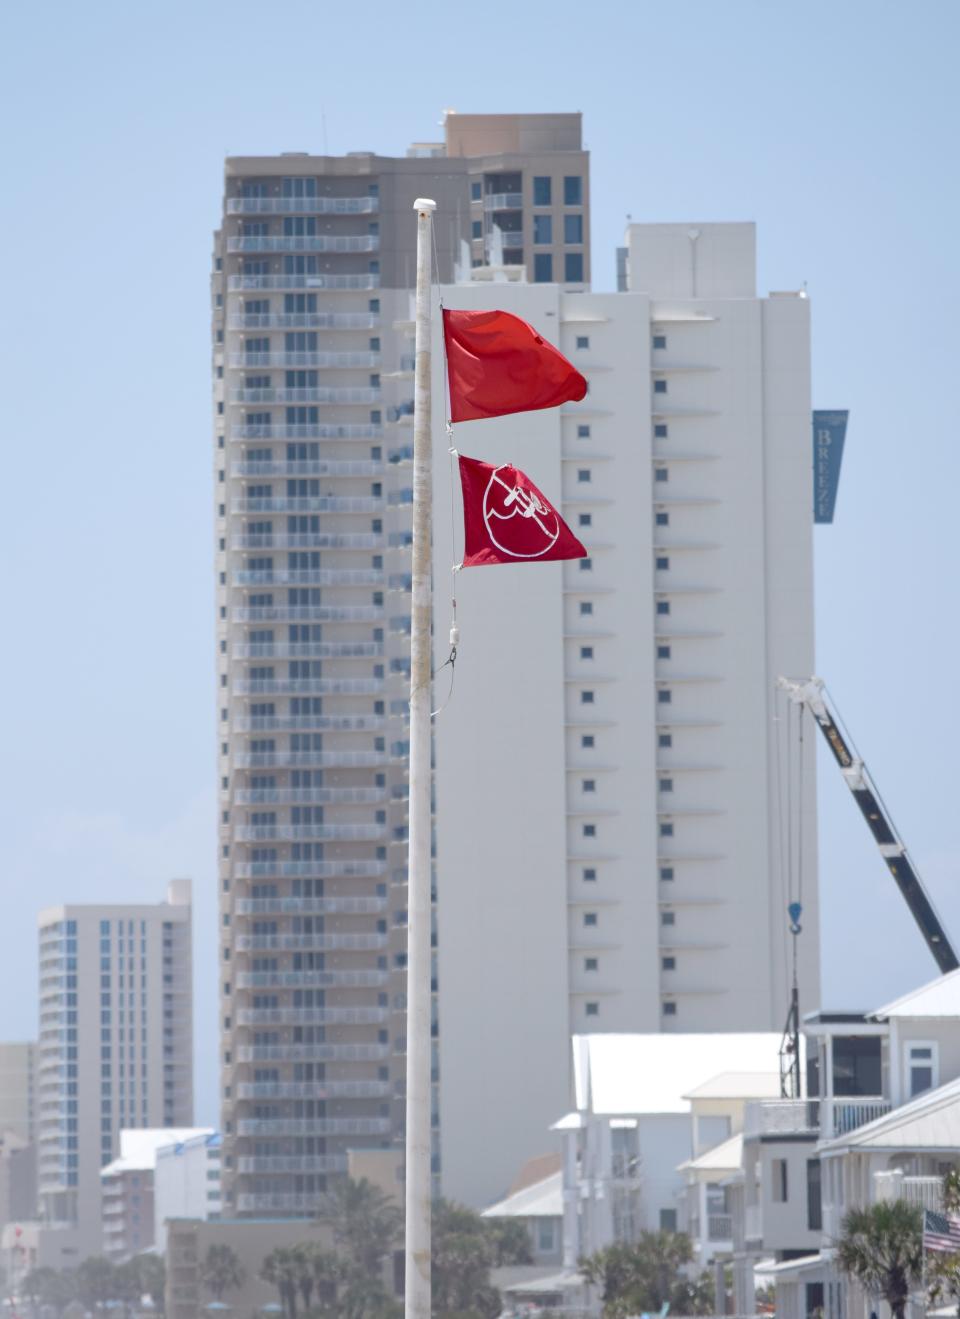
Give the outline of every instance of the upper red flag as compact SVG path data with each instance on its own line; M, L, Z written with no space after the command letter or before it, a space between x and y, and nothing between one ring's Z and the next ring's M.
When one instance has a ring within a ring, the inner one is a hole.
M496 466L460 455L459 461L463 498L465 534L464 567L507 563L585 558L588 553L551 504L525 473L510 465Z
M524 320L503 311L464 311L443 309L443 321L450 393L451 421L456 422L500 416L523 411L542 409L585 398L588 382L561 353Z

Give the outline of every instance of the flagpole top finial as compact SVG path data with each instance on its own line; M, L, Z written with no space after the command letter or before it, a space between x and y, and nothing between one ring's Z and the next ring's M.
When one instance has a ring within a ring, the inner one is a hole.
M419 212L433 212L436 208L436 203L434 200L425 198L416 198L413 208Z

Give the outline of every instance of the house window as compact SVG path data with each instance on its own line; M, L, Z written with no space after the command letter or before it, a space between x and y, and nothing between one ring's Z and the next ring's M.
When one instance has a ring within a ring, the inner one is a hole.
M663 778L659 780L658 786L660 792L673 792L673 780L669 778Z
M564 243L576 245L583 243L583 214L576 213L564 215Z
M585 868L582 872L582 877L585 882L596 882L596 868Z
M822 1230L821 1164L819 1159L809 1159L806 1164L807 1178L807 1207L808 1229L814 1231Z
M482 185L478 180L477 182L471 182L471 201L477 201L481 200L481 195Z
M677 1228L677 1211L672 1208L663 1208L659 1210L659 1226L661 1231L676 1232ZM668 1006L665 1003L664 1008Z
M660 511L655 514L655 525L660 526L665 526L669 525L669 513Z
M667 383L666 379L660 378L654 379L654 394L667 394Z
M552 242L552 217L549 215L535 215L533 218L534 222L533 233L533 240L535 245L550 245Z
M661 914L661 926L667 927L675 925L675 913L672 911L663 911Z
M654 334L652 337L652 345L653 349L658 350L666 349L667 345L667 339L665 335L661 334Z
M670 1001L664 1001L662 1005L662 1014L665 1016L672 1016L677 1015L677 1003Z
M671 649L670 645L658 645L657 650L657 659L671 659Z
M591 469L578 469L577 476L578 483L590 483L592 478L591 477Z
M590 345L590 341L589 336L584 335L580 336L576 336L576 349L589 349Z
M657 570L669 570L670 564L669 556L657 556L655 565Z
M659 837L674 837L674 824L671 822L662 822L659 827ZM667 924L671 922L663 922Z
M592 571L592 560L588 557L581 557L578 562L580 571L585 572Z
M592 526L592 513L580 513L578 516L578 526Z
M565 282L578 283L583 282L583 253L566 253L564 258L565 274Z
M533 183L533 204L536 206L547 206L551 204L552 188L552 179L548 176L534 176Z
M786 1159L773 1159L771 1162L772 1198L775 1203L788 1203L788 1167Z
M593 704L595 693L591 690L583 690L580 694L580 699L582 704Z
M659 871L659 876L660 880L666 882L673 881L675 873L673 867L661 867Z
M935 1042L911 1042L905 1045L908 1093L911 1098L937 1086L938 1082L938 1068L937 1047Z
M593 748L595 744L595 737L591 734L583 734L581 737L581 747L586 749Z
M591 430L589 424L578 424L577 429L577 438L580 439L590 438Z
M654 437L658 439L664 439L668 438L668 427L667 423L655 423L654 428Z
M585 971L598 971L598 958L590 957L585 959L584 966Z
M594 912L585 912L583 915L583 922L584 926L595 927L598 925L598 915Z
M482 221L477 220L472 222L472 236L474 239L478 239L482 237Z
M596 790L596 784L595 780L584 780L582 783L582 790L586 793L594 793Z
M593 611L593 603L589 601L580 601L579 612L581 616L585 616L592 615Z
M661 969L664 971L671 971L676 969L676 959L672 956L666 956L661 959Z
M580 646L580 658L583 660L592 660L594 657L594 651L592 646Z
M669 689L659 689L657 695L658 703L663 704L667 704L672 702L672 691Z
M655 469L655 481L658 483L666 483L669 479L668 470L664 467L659 467Z
M552 259L552 254L548 253L536 253L534 257L534 282L552 282L553 278Z
M551 1218L542 1217L537 1219L537 1249L539 1253L553 1253L556 1248L556 1222Z
M662 733L658 735L658 746L661 748L668 748L672 747L672 734L668 733Z
M583 824L582 831L583 838L596 838L596 825L592 823Z
M583 181L580 176L565 176L563 183L563 200L565 205L570 206L578 206L582 204L583 192L582 185Z
M595 1002L589 1002L585 1004L585 1014L588 1016L599 1016L599 1004Z
M667 600L658 600L656 606L656 611L657 615L670 615L670 602Z

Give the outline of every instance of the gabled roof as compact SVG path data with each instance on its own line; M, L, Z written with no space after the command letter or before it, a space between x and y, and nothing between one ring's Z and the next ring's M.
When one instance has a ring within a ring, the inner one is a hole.
M937 1150L960 1148L960 1077L947 1084L930 1091L878 1118L844 1135L822 1143L819 1148L826 1152L850 1149Z
M563 1212L562 1171L556 1171L541 1181L524 1187L483 1211L481 1216L494 1218L561 1217Z
M577 1110L597 1114L682 1114L690 1112L689 1094L699 1086L725 1072L770 1074L779 1070L780 1033L658 1034L609 1034L574 1036L573 1041L575 1090Z
M960 968L940 976L871 1013L870 1017L882 1019L909 1017L923 1018L960 1017Z
M214 1134L213 1128L125 1128L120 1131L120 1155L99 1171L102 1178L126 1172L149 1171L155 1169L157 1152L162 1147L200 1137L206 1137Z
M723 1072L691 1090L682 1098L689 1100L710 1099L747 1099L778 1098L782 1092L779 1071L772 1072Z
M742 1164L743 1142L742 1134L737 1134L706 1151L696 1158L687 1161L680 1165L678 1169L696 1172L724 1172L729 1173L739 1170Z

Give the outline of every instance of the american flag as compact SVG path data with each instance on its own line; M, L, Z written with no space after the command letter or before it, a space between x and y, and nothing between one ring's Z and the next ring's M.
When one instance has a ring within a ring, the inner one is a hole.
M927 1209L924 1213L923 1238L923 1249L932 1251L955 1252L960 1251L960 1217L938 1213Z

